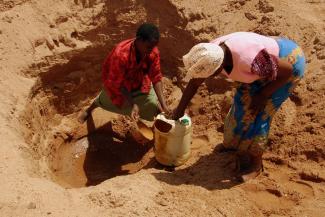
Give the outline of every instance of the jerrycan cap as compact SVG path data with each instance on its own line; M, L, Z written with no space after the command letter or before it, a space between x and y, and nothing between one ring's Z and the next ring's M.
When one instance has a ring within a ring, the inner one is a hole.
M181 119L180 121L182 125L186 126L189 125L189 120L187 119Z
M187 126L191 124L190 118L187 114L183 114L185 115L179 119L179 122L182 124L180 125Z

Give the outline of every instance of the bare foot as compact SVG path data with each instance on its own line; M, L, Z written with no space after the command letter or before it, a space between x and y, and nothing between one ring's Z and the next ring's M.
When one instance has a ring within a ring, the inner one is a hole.
M239 181L244 182L248 181L248 180L256 178L261 172L263 169L262 159L262 155L256 156L252 155L248 153L242 153L237 155L237 166L236 164L238 174L236 177Z
M78 121L82 124L87 120L89 116L89 112L85 110L86 111L81 112L81 113L78 118Z
M221 143L222 144L218 144L215 150L216 150L216 152L220 153L235 152L236 150L235 148L227 147L226 147Z

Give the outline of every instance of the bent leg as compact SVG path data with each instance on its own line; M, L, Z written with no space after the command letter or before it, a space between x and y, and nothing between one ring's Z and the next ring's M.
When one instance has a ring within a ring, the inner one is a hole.
M139 94L139 92L136 96L136 92L134 97L134 99L133 97L135 103L139 106L140 112L140 118L144 119L148 121L153 121L155 116L159 113L159 103L157 97L153 88L151 88L150 92L147 94Z

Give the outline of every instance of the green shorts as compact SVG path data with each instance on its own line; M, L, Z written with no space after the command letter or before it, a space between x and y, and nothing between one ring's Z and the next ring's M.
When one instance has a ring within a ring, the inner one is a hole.
M158 106L158 102L157 97L153 88L152 86L151 89L149 93L145 94L140 91L136 91L131 93L134 103L138 105L140 110L140 118L150 121L153 121L155 116L157 115L159 111ZM130 115L132 110L132 107L130 106L119 108L113 104L110 98L106 93L105 90L102 90L99 95L95 100L95 104L105 110L116 113L124 115Z

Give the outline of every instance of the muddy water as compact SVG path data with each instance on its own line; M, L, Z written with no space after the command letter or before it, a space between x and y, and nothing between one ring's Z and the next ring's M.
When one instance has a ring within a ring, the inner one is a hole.
M96 185L106 180L117 176L131 174L137 172L146 166L153 157L152 144L141 145L131 141L123 141L113 138L106 134L101 133L97 133L70 143L62 144L59 149L53 165L55 165L54 180L61 185L67 188L75 188L87 186Z
M57 167L55 170L55 180L60 184L65 187L81 187L86 186L87 182L87 178L83 166L85 159L87 150L89 144L87 138L85 138L73 144L62 144L59 149L54 163Z
M152 129L149 128L144 124L140 122L138 124L139 131L146 139L150 141L153 140L154 136Z

